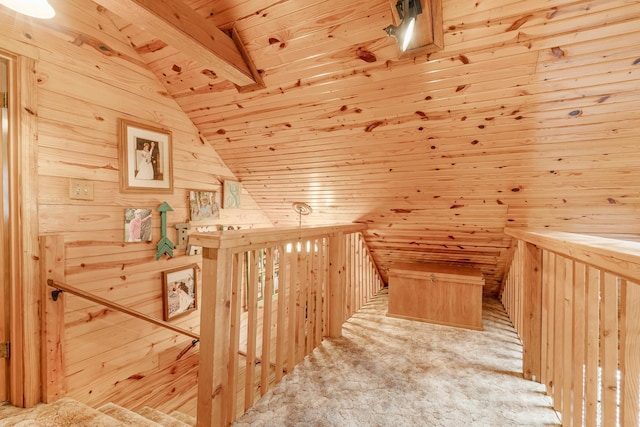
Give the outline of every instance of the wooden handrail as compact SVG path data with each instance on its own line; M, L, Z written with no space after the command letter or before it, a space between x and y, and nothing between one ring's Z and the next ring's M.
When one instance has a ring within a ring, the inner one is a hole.
M520 240L534 244L539 247L562 255L583 263L592 265L634 282L640 281L640 243L636 242L587 235L553 231L537 231L523 229L505 228L505 234Z
M200 336L192 332L173 325L167 322L155 318L106 299L92 294L64 283L50 279L47 279L47 285L49 286L72 294L91 301L105 306L117 311L124 313L153 324L193 338L200 341Z
M288 242L325 235L332 235L338 233L343 233L347 234L362 231L367 229L367 224L355 223L346 225L330 226L273 228L238 230L228 230L220 232L190 233L188 242L192 245L218 249L231 248L241 251L271 246L275 243L288 241Z

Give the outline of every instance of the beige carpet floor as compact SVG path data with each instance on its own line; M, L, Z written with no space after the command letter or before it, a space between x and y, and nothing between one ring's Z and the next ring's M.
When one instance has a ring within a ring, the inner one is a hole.
M494 300L485 300L483 310L484 331L475 331L387 317L387 293L383 291L345 324L342 338L326 340L240 419L233 423L235 427L254 426L368 426L526 426L561 425L541 384L522 379L522 346L500 303Z

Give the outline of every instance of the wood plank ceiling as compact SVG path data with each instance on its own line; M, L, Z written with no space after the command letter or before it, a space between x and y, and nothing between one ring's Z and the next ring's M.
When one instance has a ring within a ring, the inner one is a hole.
M295 225L299 220L291 205L298 200L311 205L314 213L301 219L304 225L363 222L369 225L365 238L383 275L394 262L441 262L476 266L485 274L485 294L496 294L503 278L511 240L502 233L506 226L556 229L590 233L638 233L640 110L640 2L623 0L479 0L473 1L443 0L445 50L399 61L397 43L382 30L393 20L390 0L183 0L211 25L228 32L234 25L266 88L243 93L185 52L190 51L156 38L122 13L119 17L105 10L201 132L202 139L211 144L276 225Z

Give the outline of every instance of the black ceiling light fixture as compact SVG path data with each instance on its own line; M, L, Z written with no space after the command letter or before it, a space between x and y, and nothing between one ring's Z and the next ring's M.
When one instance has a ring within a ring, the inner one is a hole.
M407 49L412 38L415 27L417 16L422 13L422 7L421 0L398 0L396 4L396 10L401 21L399 25L390 25L384 29L387 34L395 37L398 41L403 52Z

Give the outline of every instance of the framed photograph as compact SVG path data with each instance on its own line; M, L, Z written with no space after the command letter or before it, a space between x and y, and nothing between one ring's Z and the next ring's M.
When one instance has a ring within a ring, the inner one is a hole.
M140 192L173 193L171 131L132 122L124 119L119 119L119 128L120 186L121 192Z
M152 240L152 209L140 208L125 208L124 242L148 242Z
M174 269L163 272L163 294L164 320L169 321L186 314L197 309L197 289L196 276L197 264L193 264L187 266Z
M190 218L191 221L206 221L220 218L220 201L219 192L211 191L190 191L189 194Z
M241 206L241 200L242 186L240 182L235 181L225 180L223 183L223 209L239 209Z

